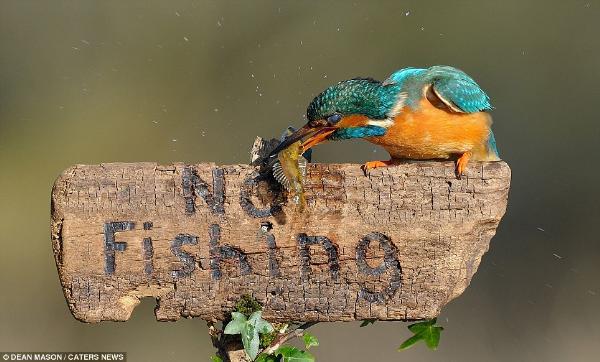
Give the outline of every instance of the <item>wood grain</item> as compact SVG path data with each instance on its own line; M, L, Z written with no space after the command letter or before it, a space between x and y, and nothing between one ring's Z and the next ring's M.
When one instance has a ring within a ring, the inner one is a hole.
M455 179L453 162L407 162L390 168L372 170L366 177L355 164L310 164L306 180L307 209L302 214L286 203L286 194L272 180L258 175L254 167L244 165L186 164L124 163L73 166L56 180L52 193L52 242L60 279L70 310L77 319L86 322L127 320L142 297L157 298L156 318L160 320L176 320L182 317L198 317L212 321L225 319L241 295L250 294L264 305L264 318L270 321L406 320L428 318L438 315L442 307L463 292L473 276L506 209L510 180L510 168L503 162L471 163L463 179Z

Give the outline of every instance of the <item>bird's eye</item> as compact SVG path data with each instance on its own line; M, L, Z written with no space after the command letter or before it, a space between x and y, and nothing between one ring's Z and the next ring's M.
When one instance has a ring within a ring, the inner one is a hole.
M338 113L335 113L331 115L327 118L328 123L332 124L336 124L337 123L342 119L342 115Z

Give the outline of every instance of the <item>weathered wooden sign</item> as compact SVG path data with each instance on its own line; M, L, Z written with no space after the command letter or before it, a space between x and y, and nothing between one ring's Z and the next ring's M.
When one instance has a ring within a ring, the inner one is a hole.
M229 314L238 299L245 294L251 295L264 305L264 317L271 321L332 321L369 319L394 320L430 318L438 314L442 306L462 293L472 278L506 208L510 181L510 168L503 162L470 164L466 177L455 179L453 162L412 162L392 167L372 170L366 177L356 164L310 164L306 180L307 209L302 214L286 203L285 192L258 174L253 167L244 165L178 164L163 166L152 163L77 165L65 171L56 181L52 193L52 241L60 278L69 307L75 317L84 322L127 320L142 297L157 298L156 318L160 320L178 320L181 316L220 321Z

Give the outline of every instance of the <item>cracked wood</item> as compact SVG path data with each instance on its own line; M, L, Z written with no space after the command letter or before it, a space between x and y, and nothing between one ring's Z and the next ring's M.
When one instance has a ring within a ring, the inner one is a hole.
M254 167L244 165L186 164L124 163L73 166L56 180L52 193L52 242L60 279L70 310L77 319L86 322L127 320L142 297L157 299L156 317L160 320L176 320L182 317L198 317L208 320L221 320L227 317L242 294L250 294L264 305L264 317L271 321L330 321L371 319L398 320L430 318L439 314L442 307L463 292L473 276L506 209L510 180L510 168L503 162L481 163L472 161L463 179L455 179L453 162L414 161L387 168L371 170L365 177L357 164L309 164L305 185L308 208L300 214L286 199L286 194L271 180L257 175Z

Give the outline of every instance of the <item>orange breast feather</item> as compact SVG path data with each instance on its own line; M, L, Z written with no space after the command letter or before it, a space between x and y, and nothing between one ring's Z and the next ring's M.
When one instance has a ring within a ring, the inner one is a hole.
M469 151L473 153L473 159L484 159L487 154L487 145L491 123L491 117L485 112L467 114L450 112L444 109L437 108L425 99L420 102L420 107L416 110L406 106L395 119L394 123L388 130L384 136L368 138L369 141L383 146L393 158L420 159L449 158L455 155L460 155Z

